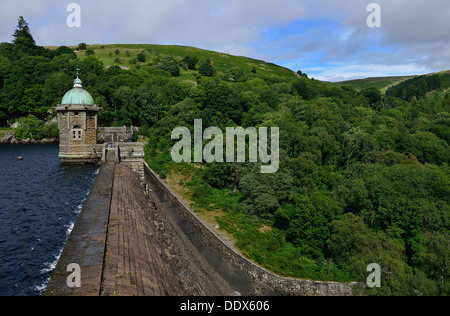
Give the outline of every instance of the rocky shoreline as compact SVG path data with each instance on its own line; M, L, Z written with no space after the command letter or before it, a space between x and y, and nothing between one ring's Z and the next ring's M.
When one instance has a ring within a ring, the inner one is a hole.
M58 143L58 139L54 138L47 139L37 140L30 138L21 140L17 140L15 137L14 133L10 132L5 135L5 136L0 138L0 145L6 145L27 144L49 144Z

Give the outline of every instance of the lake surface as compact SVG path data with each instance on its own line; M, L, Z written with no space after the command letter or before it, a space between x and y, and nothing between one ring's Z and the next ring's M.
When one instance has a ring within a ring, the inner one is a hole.
M58 156L58 145L17 145L15 146L0 146L0 296L39 296L43 293L60 256L100 167L91 165L65 166L61 165ZM17 156L22 156L24 161L17 160Z

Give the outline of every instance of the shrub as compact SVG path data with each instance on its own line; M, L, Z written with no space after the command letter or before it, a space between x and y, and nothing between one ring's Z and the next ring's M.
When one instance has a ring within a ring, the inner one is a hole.
M58 127L57 123L46 124L33 115L29 115L25 118L19 118L19 125L14 132L16 139L21 140L31 138L29 139L40 140L46 138L57 138L59 134Z
M180 70L178 64L178 63L173 57L169 56L163 58L161 64L161 69L162 69L169 72L172 76L177 77L175 76L180 76Z
M146 58L145 54L140 53L140 54L137 55L137 60L140 62L144 62L142 63L146 62Z
M212 65L208 63L202 63L199 68L199 73L204 76L208 76L210 77L214 76L215 72L215 71Z

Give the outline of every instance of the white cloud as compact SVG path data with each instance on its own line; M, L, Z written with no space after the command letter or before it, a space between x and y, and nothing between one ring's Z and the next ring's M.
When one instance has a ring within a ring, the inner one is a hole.
M0 0L0 41L11 41L18 17L22 14L29 23L33 35L39 45L75 45L81 42L93 43L149 43L186 45L263 59L284 65L290 65L292 70L309 68L314 75L330 78L334 76L363 76L369 73L363 69L374 66L381 71L396 69L400 72L402 64L411 70L437 71L450 68L450 2L446 0L376 0L372 1L350 0L343 1L325 0L152 0L73 0L65 2L58 0ZM80 3L82 11L82 27L71 29L66 26L66 6L71 2ZM370 2L378 2L381 7L382 28L370 29L366 24L367 13L366 8ZM299 23L319 20L322 24L307 28L293 29L288 27L293 23ZM263 30L277 30L277 37L266 36ZM322 73L315 73L313 69L322 66L326 69ZM362 66L350 71L348 65Z
M289 61L284 63L305 71L309 71L317 78L324 78L335 81L339 78L351 79L379 75L393 75L416 74L438 71L450 68L450 2L446 0L430 0L426 1L412 0L377 0L373 1L349 0L345 1L323 0L306 1L308 5L308 16L313 19L324 18L328 21L339 21L337 26L331 24L333 29L327 28L317 29L305 34L300 32L278 40L276 45L290 47L295 46L299 55L290 57ZM365 22L370 12L365 11L370 2L378 2L381 7L382 28L369 28ZM310 67L310 56L319 56L314 65ZM316 64L326 66L324 70L319 71L313 68ZM353 65L361 66L356 69Z

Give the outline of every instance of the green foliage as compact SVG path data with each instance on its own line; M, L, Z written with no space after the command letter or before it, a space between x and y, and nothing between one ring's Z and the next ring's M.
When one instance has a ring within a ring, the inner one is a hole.
M87 44L85 43L82 43L78 44L78 49L79 51L83 51L87 50Z
M411 101L414 96L417 99L424 97L427 93L439 89L441 86L441 81L439 75L432 75L430 76L421 76L410 79L396 85L390 88L386 92L386 96L391 96L403 99L409 101Z
M286 204L279 208L275 214L275 226L282 228L286 231L286 240L295 245L303 254L315 259L324 258L325 244L330 236L330 232L329 223L334 219L339 217L342 211L338 204L328 192L317 192L310 196L301 195L295 196L293 204Z
M14 38L13 43L17 46L31 46L29 47L35 46L36 43L31 34L27 23L21 15L18 20L18 24L16 29L13 35Z
M15 138L18 140L28 139L41 140L45 138L57 138L59 134L57 123L47 124L43 124L45 123L32 115L27 116L29 117L18 119L19 126L14 130Z
M245 174L241 176L239 187L241 191L247 198L243 204L243 208L246 213L253 215L261 216L265 215L272 214L284 203L289 202L292 198L292 194L291 190L293 183L293 179L289 172L281 171L274 174L261 174L259 166L245 170Z
M164 180L170 172L173 167L173 162L171 157L165 144L157 144L155 138L151 138L150 142L145 146L145 156L144 158L151 168ZM162 150L163 152L162 154L158 151Z
M146 55L141 53L137 55L137 59L140 63L141 62L145 63L146 61Z
M232 184L233 173L235 172L235 168L232 164L212 163L206 170L203 178L209 185L217 189L229 188Z
M368 265L375 262L382 267L381 280L381 288L366 289L362 288L368 295L413 295L410 285L413 278L413 271L405 261L405 249L403 245L389 238L382 232L373 232L366 227L362 219L348 212L343 220L336 220L331 223L331 236L328 242L328 246L331 256L335 258L337 262L341 262L345 264L352 270L359 274L360 281L364 281L367 276L366 270Z
M185 56L182 61L183 62L186 64L188 69L192 70L196 70L196 66L199 60L198 59L196 56L191 56L187 55L189 56Z
M72 59L77 57L73 50L65 46L61 46L57 48L54 53L55 57L62 55L69 55Z
M180 76L180 71L178 63L173 57L169 56L168 57L164 57L161 62L161 69L162 69L168 72L173 76L175 77Z
M215 74L215 70L213 66L209 63L205 62L206 63L202 63L199 68L199 73L204 76L211 77L213 77Z
M377 89L373 87L370 87L363 90L362 93L364 97L368 98L370 104L373 109L381 100L382 96L381 97L381 92Z

